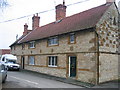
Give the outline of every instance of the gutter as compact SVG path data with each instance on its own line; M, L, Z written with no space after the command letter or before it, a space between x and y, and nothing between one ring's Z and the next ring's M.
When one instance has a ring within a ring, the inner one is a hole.
M95 36L97 36L96 40L96 44L97 52L96 51L97 55L97 62L96 60L97 64L96 62L97 66L97 79L96 83L98 86L99 82L99 35L96 31L95 29Z

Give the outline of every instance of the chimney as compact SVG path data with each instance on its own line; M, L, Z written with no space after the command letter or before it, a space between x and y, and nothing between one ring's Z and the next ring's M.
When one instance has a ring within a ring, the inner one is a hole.
M32 30L34 30L39 27L39 22L40 16L39 18L38 13L32 17Z
M106 0L106 3L111 2L115 2L115 0Z
M28 30L28 26L26 22L24 26L24 31Z
M65 5L65 1L63 1L63 4L60 4L55 7L56 9L56 21L62 19L66 17L66 9L67 7Z
M24 34L25 36L28 32L28 27L27 23L25 23L24 28L23 36Z

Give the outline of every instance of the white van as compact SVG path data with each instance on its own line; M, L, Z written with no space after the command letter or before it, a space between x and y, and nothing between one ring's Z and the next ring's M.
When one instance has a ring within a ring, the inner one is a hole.
M6 55L2 55L1 60L1 62L5 64L6 65L8 70L19 70L20 69L20 65L18 64L17 63L17 57L11 54L4 54Z

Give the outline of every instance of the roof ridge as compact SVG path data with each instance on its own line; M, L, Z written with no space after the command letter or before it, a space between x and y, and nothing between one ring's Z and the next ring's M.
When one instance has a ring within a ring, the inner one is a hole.
M90 11L90 10L98 8L103 6L109 3L110 4L112 4L112 2L107 2L107 3L94 7L81 12L68 16L62 19L61 20L69 18L78 14L79 14ZM47 25L55 23L57 21L52 21L54 22L51 22L42 26L37 28L38 29ZM109 4L107 7L110 6Z

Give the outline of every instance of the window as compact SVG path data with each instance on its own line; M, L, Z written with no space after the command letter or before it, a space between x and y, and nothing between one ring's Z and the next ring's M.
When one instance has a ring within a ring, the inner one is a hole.
M57 67L57 56L49 56L48 59L48 66L53 67Z
M35 57L33 56L29 56L29 65L34 65L35 63Z
M25 49L25 44L22 44L22 50Z
M5 57L4 58L3 56L2 61L5 61Z
M75 43L75 34L73 33L71 34L70 35L70 43Z
M29 43L29 48L35 48L35 41L33 41Z
M116 18L114 17L113 21L113 25L116 25Z
M58 37L53 37L48 39L48 44L49 46L54 45L58 45Z

